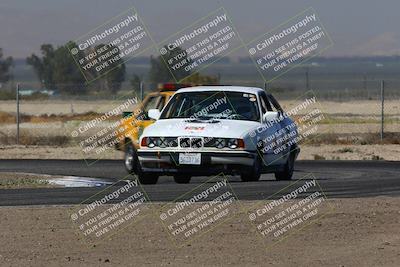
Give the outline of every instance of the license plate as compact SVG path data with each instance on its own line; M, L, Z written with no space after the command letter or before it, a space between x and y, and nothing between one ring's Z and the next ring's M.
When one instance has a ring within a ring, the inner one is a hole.
M199 153L180 153L179 156L179 164L185 164L196 165L200 165L201 163L201 154Z

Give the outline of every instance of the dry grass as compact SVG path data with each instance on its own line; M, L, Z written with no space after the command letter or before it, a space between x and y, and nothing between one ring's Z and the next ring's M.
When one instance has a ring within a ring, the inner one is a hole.
M70 144L71 140L71 138L65 135L44 136L39 136L33 135L26 131L22 131L20 135L20 139L19 141L21 145L28 145L51 146L65 146ZM15 135L7 135L1 132L0 133L0 144L5 145L11 145L16 144L16 139Z
M65 115L67 114L57 115L52 114L50 115L45 114L39 115L32 115L20 114L20 122L23 123L27 122L34 123L62 122L70 121L75 120L84 121L88 121L96 118L102 115L102 113L90 112L79 114L71 114ZM0 123L16 123L16 115L0 111ZM120 118L120 116L111 116L106 120L115 120Z
M26 188L41 187L45 185L48 185L48 181L43 180L39 180L30 178L25 178L27 179L0 179L0 188L3 189L7 189Z
M22 173L16 173L0 172L0 189L8 189L31 188L52 187L56 187L56 186L49 184L48 178L43 175L39 175Z
M326 158L325 157L318 154L314 154L313 157L314 155L314 160L326 160Z
M353 149L348 147L346 147L339 149L338 152L341 153L352 153L355 151Z
M379 144L400 144L400 134L396 128L399 123L399 119L393 117L385 121L389 132L385 134L384 140L380 140L380 136L378 132L379 121L364 115L351 116L343 117L343 115L336 115L319 122L323 128L319 134L308 136L303 144L318 145L328 144L339 145L345 145L358 144L362 145ZM84 113L74 114L45 114L29 115L24 113L20 115L20 123L32 123L36 125L57 122L61 123L74 121L76 122L89 121L99 117L104 113L89 111ZM36 145L65 146L71 144L70 136L65 132L51 132L47 129L35 134L28 130L22 130L20 137L20 143L24 145ZM0 144L7 145L11 145L16 143L15 133L7 133L0 130ZM0 111L0 124L15 125L15 114L2 111ZM324 128L328 129L342 130L343 133L324 132ZM114 121L120 119L120 116L113 116L108 118L108 121ZM373 126L368 125L368 123L373 123L374 130L369 129ZM352 132L359 131L360 133Z
M0 111L0 123L15 123L16 119L15 116L13 116L10 114L6 112Z

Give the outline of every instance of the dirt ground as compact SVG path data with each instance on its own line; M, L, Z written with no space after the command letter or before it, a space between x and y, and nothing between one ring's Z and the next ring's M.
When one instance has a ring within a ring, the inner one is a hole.
M316 159L337 160L374 160L378 159L391 160L400 160L400 145L395 144L379 145L320 145L316 146L306 145L301 145L301 152L298 158L300 160L312 160ZM123 152L112 149L112 148L99 155L97 154L92 155L84 154L79 147L65 147L43 146L0 146L0 159L84 159L95 159L99 158L104 159L123 159Z
M0 266L116 266L120 265L135 266L219 266L223 265L248 266L400 266L400 210L400 198L378 197L376 198L350 199L331 199L327 201L333 206L332 212L317 222L313 223L280 242L266 249L265 243L256 236L255 226L250 224L245 213L236 208L236 216L202 236L180 248L175 247L168 238L166 230L162 226L159 218L154 215L138 223L130 225L105 242L88 247L82 242L82 236L76 234L67 212L72 208L67 206L35 207L0 207L0 215L2 222L0 226ZM240 202L246 208L254 202ZM153 209L161 206L158 204L150 204Z
M301 152L299 155L298 159L303 160L321 159L332 160L378 160L400 161L400 145L394 144L381 145L375 144L377 145L327 145L311 146L305 145L301 146Z

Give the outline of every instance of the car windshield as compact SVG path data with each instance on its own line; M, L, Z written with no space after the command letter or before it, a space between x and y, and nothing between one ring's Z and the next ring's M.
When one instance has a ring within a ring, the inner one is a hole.
M187 118L194 121L199 120L210 120L223 119L240 120L259 121L260 118L256 95L254 94L239 92L217 91L204 91L202 92L185 92L174 95L165 108L162 113L160 119L183 118Z

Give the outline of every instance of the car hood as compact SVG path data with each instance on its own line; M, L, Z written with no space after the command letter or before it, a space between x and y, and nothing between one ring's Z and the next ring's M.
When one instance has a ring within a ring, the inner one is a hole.
M165 119L163 120L159 120L145 129L142 136L163 136L168 137L191 136L216 137L237 138L242 138L248 132L257 128L260 124L259 122L249 121L219 119L212 122L189 122L188 119Z

